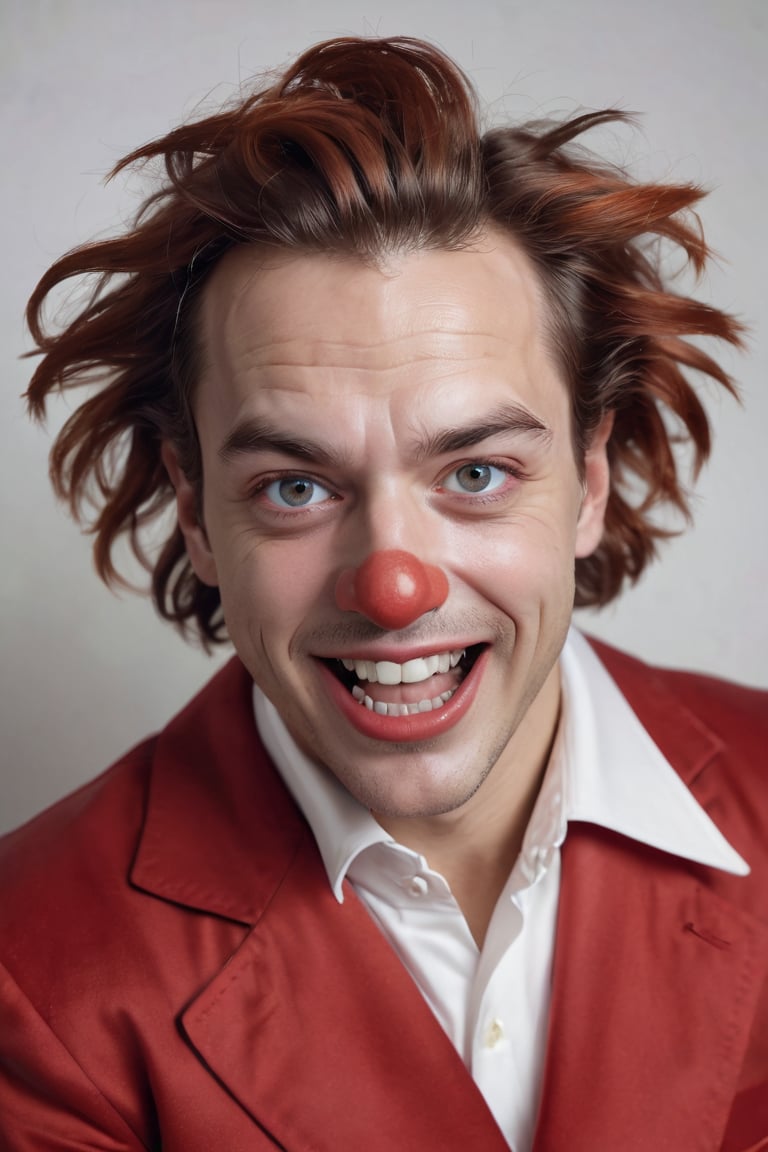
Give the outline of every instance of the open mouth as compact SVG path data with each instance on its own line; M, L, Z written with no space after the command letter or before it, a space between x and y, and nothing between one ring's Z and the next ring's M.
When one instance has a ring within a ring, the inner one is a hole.
M325 664L361 707L382 716L399 717L412 716L443 709L474 665L485 645L478 644L462 649L449 650L415 658L401 663L360 659L327 659Z

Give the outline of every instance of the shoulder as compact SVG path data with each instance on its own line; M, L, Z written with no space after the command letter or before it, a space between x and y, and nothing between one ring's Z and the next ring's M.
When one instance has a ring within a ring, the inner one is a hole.
M139 958L141 911L139 897L127 881L139 840L155 743L155 739L144 742L102 775L0 840L0 1019L9 1027L8 1020L21 1020L12 1027L22 1033L0 1041L0 1070L16 1049L30 1056L32 1043L38 1056L71 1053L78 1067L84 1067L78 1036L85 1046L95 1043L94 1018L108 1019L120 995L105 986L115 972L125 984L133 979Z
M5 860L25 845L38 848L68 830L75 835L82 825L89 827L111 808L128 816L137 800L141 805L158 743L183 741L186 752L196 746L199 759L203 759L208 746L216 741L221 724L233 710L247 710L249 706L251 682L242 665L235 657L221 668L160 731L143 739L103 772L76 790L70 793L15 830L0 836L0 860Z
M760 747L761 761L765 762L768 731L768 690L748 686L699 672L651 665L590 636L590 643L635 710L650 716L659 709L666 713L675 707L699 718L713 734L728 742Z
M154 1146L156 1117L149 1104L146 1062L173 1056L165 1069L172 1092L193 1097L198 1065L190 1049L179 1041L179 1016L242 943L250 926L226 915L230 906L245 907L243 896L212 898L231 876L236 886L243 851L233 863L232 842L237 840L244 788L234 787L240 779L255 776L255 728L249 708L250 681L241 664L227 665L164 730L136 747L103 774L0 841L0 1113L16 1116L16 1108L35 1120L53 1100L74 1133L75 1114L88 1134L71 1145L94 1147L92 1123L101 1134L119 1132L109 1146L139 1147L125 1132L139 1133L142 1147ZM256 825L253 803L244 819L250 833Z
M178 767L169 790L168 805L177 814L187 809L187 792L203 807L216 789L210 749L216 742L217 718L221 713L223 699L232 697L232 688L243 680L243 670L226 666L161 733L144 740L105 772L0 840L0 936L4 958L55 967L55 957L40 949L40 940L72 942L78 933L98 937L100 946L108 943L104 925L111 924L113 938L130 936L146 911L144 903L132 880L132 872L145 831L153 794L166 773L166 762ZM247 679L240 694L247 700Z
M102 886L106 869L123 868L134 852L141 825L156 738L151 738L139 745L104 773L58 802L24 825L0 839L0 924L16 911L22 914L31 902L38 903L76 877L80 891L86 885Z
M106 772L0 841L0 1022L12 997L36 1023L51 1051L60 1046L98 1082L121 1083L120 1050L148 1044L162 1030L161 1043L174 1043L175 1016L241 942L248 929L246 921L226 915L233 904L237 913L247 902L237 888L246 837L252 853L257 807L251 800L242 832L238 823L246 792L239 780L255 777L255 727L249 707L250 681L240 663L226 666L164 730L136 747ZM208 889L224 891L219 900L205 898ZM120 1046L104 1039L121 1035Z

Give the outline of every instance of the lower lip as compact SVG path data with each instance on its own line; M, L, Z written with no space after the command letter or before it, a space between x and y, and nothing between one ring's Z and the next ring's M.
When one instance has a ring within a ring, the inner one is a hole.
M463 718L475 699L489 650L485 649L476 660L471 670L455 691L450 700L441 707L428 712L398 717L384 716L372 711L354 699L351 693L324 663L320 663L321 672L324 677L330 696L338 709L356 730L369 738L396 743L407 743L433 739L453 727Z

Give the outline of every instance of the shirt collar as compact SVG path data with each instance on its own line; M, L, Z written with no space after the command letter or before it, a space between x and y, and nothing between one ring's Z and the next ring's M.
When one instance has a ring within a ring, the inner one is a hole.
M343 881L352 862L358 854L375 843L396 843L393 839L376 821L367 809L354 799L331 773L303 753L290 734L276 709L263 693L254 684L254 708L257 726L261 739L283 780L311 827L320 851L334 894L339 902L343 902Z
M671 854L738 875L748 875L749 869L694 797L651 738L586 639L573 628L560 659L563 684L563 721L561 728L566 765L566 819L592 822Z
M722 870L745 876L750 868L729 844L659 750L584 637L572 627L561 655L562 703L560 724L549 766L525 836L519 864L531 883L564 839L568 820L595 823L655 848ZM312 828L336 900L343 902L343 882L354 859L373 844L396 842L326 769L309 759L297 746L274 706L254 684L254 711L259 734L279 773Z

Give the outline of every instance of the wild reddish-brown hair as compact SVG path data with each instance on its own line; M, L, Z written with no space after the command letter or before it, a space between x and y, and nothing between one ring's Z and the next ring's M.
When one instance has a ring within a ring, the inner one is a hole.
M729 315L671 291L662 279L660 239L677 248L699 273L709 254L692 207L702 193L692 185L638 184L624 170L599 162L573 143L585 130L622 117L611 109L562 122L480 130L473 91L460 70L433 46L412 39L340 39L310 49L278 80L229 109L177 129L127 156L115 169L161 157L168 177L142 207L131 232L78 248L55 263L42 279L28 305L28 323L43 357L28 389L30 410L41 417L51 391L91 382L96 389L67 421L52 450L52 481L77 516L94 503L95 559L106 581L115 580L114 545L124 534L152 576L153 597L161 614L182 626L195 622L205 643L226 637L218 591L198 582L177 525L154 560L149 558L146 530L173 498L160 455L161 439L172 437L187 475L201 484L201 465L191 403L196 383L196 305L210 269L232 245L254 243L294 252L335 252L374 261L395 250L464 247L489 225L503 229L521 244L539 272L548 303L549 337L571 390L577 460L605 411L615 411L615 425L609 446L612 480L604 538L596 553L576 564L577 605L603 605L642 572L664 531L652 516L664 504L688 515L688 504L672 445L681 438L690 444L695 471L710 452L709 422L685 371L695 369L732 388L718 363L686 337L713 336L738 344L740 325ZM50 291L71 277L95 277L89 297L61 331L46 332L41 313Z

